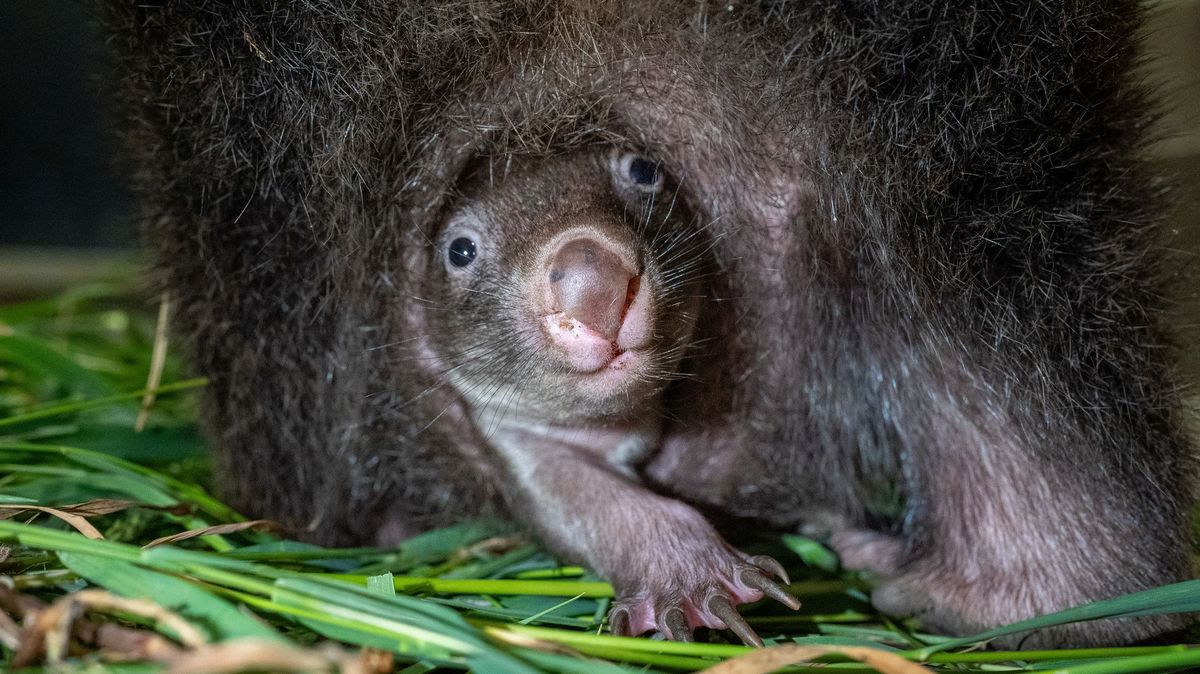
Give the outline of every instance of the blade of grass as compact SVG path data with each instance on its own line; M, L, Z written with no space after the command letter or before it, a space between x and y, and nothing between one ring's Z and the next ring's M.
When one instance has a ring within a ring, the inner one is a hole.
M527 625L552 612L569 604L582 597L582 594L578 594L564 601L547 608L539 612L517 621L517 624Z
M1043 670L1042 674L1134 674L1146 672L1175 672L1200 667L1200 649L1191 649L1186 651L1126 658L1116 658L1095 662L1079 664L1051 670Z
M935 652L968 646L1002 636L1076 622L1109 618L1130 617L1176 613L1190 613L1200 611L1200 580L1191 580L1091 603L999 627L971 636L949 640L913 651L922 660Z
M750 651L751 647L736 645L692 643L653 640L633 637L626 637L558 629L545 627L520 625L483 620L471 620L490 632L496 630L513 632L579 649L601 649L609 647L623 650L697 657L726 658L743 654Z
M486 578L496 574L503 570L526 560L540 552L536 546L528 545L511 551L498 556L494 559L488 561L458 566L438 575L444 578Z
M326 560L359 559L369 557L378 557L394 553L395 549L381 548L314 548L310 549L296 550L262 550L238 549L229 550L222 553L226 557L248 561L271 562L300 562Z
M393 574L388 573L377 576L368 577L366 585L367 589L374 593L389 596L395 596L396 593L393 580Z
M43 527L23 524L7 521L0 521L0 540L11 540L33 548L58 552L74 552L99 555L107 558L136 563L139 559L139 549L133 546L109 541L88 539L78 534L63 532Z
M277 582L277 586L324 597L381 617L394 620L412 620L427 624L436 624L460 633L463 639L478 641L477 630L466 622L457 612L439 605L404 595L383 595L374 593L362 587L311 577L317 574L306 574L306 577L281 578Z
M48 377L82 395L96 397L112 395L113 385L102 377L79 364L67 354L50 346L42 340L19 334L0 335L0 361L7 361L31 370L43 376Z
M423 598L430 602L468 612L472 615L484 618L506 621L517 622L527 617L529 612L493 605L482 605L477 601L443 597L431 597ZM580 629L590 629L599 623L591 618L570 618L554 616L543 616L537 619L537 624Z
M1186 651L1193 647L1185 645L1174 645L1170 646L1145 646L1019 651L970 651L959 653L939 653L931 655L925 662L941 664L965 664L1019 662L1044 662L1101 659L1115 659L1164 654Z
M413 592L426 591L438 594L522 595L538 595L564 597L610 597L614 594L611 585L605 582L513 580L507 579L450 579L394 576L395 589L399 592ZM324 577L365 586L368 576L353 574L319 574Z
M125 597L150 600L187 618L207 633L210 640L221 640L244 637L254 637L287 642L280 634L193 583L119 560L83 553L65 553L59 553L59 558L66 567L93 584Z
M142 479L182 500L193 504L216 519L223 521L244 521L244 517L208 494L201 487L178 480L155 470L99 452L69 446L11 442L0 442L0 452L47 454L58 455L79 464L109 473L115 473Z
M366 646L383 647L401 654L452 661L460 657L486 664L484 671L523 673L533 669L490 646L479 632L452 610L405 596L381 597L356 586L322 578L305 579L302 574L225 558L218 554L181 550L167 546L144 551L133 546L105 541L92 541L75 534L68 534L39 527L0 521L0 538L15 538L25 545L67 553L66 560L79 561L68 553L77 553L91 559L93 566L81 570L95 572L114 561L185 575L270 600L276 604L308 612L297 618L321 634Z
M328 612L317 602L282 602L274 599L219 586L213 586L212 591L237 600L261 612L288 617L326 637L347 643L386 650L416 660L426 659L435 661L439 665L464 668L465 658L448 655L444 659L412 652L408 649L401 653L397 646L398 642L397 635L384 627L374 623L345 617Z
M443 648L450 653L464 657L478 670L515 673L533 671L511 655L497 649L486 641L481 633L455 612L436 605L400 595L390 596L375 595L365 589L332 581L310 580L306 578L285 578L277 581L273 599L284 604L298 603L302 606L312 606L313 601L322 608L322 613L364 622L388 629L396 638L407 637L408 643L398 640L399 653L427 658L426 652L431 646Z
M524 571L515 574L514 578L521 580L540 580L564 578L575 578L585 575L585 571L582 567L576 566L563 566L559 567L546 569L536 569Z
M66 414L70 414L106 406L116 403L140 399L147 393L147 388L125 393L95 397L86 400L55 403L18 415L0 418L0 427L10 426ZM209 384L206 378L194 378L162 385L156 389L156 395L201 388Z
M582 659L572 656L549 652L526 649L521 652L521 657L543 669L568 674L629 674L633 671L649 674L653 674L653 670L639 667L636 671L613 663L594 659Z

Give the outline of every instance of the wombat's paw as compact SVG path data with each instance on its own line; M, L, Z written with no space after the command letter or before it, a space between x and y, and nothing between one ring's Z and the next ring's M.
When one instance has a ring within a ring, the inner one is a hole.
M843 567L855 571L864 571L885 576L895 575L899 569L903 552L903 541L898 537L864 529L851 529L834 533L830 539L830 547L836 552Z
M717 553L707 560L691 560L688 568L676 574L673 569L653 569L651 577L643 579L640 590L629 595L620 594L610 613L609 623L612 634L632 636L654 629L673 641L692 641L692 629L702 626L718 629L731 629L745 644L762 647L763 642L737 611L734 606L770 597L796 611L801 603L783 589L790 581L781 564L772 558L764 555L749 557L733 552L727 555ZM778 583L769 576L777 577L784 585Z

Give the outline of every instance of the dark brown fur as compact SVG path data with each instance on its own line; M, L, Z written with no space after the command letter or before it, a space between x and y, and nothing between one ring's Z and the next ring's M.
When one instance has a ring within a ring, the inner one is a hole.
M635 146L663 160L689 209L714 226L719 301L709 305L708 350L690 365L698 380L671 393L673 421L650 476L681 498L785 527L823 522L848 561L884 574L876 602L957 633L1191 576L1187 523L1194 473L1163 327L1154 235L1160 197L1139 157L1147 110L1130 75L1138 11L1134 2L1055 2L722 4L402 3L379 1L348 3L295 2L264 10L259 3L105 3L105 15L126 64L132 139L162 284L175 294L195 367L213 379L206 416L224 468L226 494L251 514L280 518L331 544L370 539L384 517L398 517L415 531L492 507L501 488L487 449L428 419L456 401L443 391L414 408L403 403L431 385L423 373L396 369L392 316L420 282L402 262L443 215L461 171L475 155L559 151L601 141ZM1150 618L1130 623L1084 625L1033 636L1025 645L1126 642L1183 624L1181 619ZM613 546L642 545L632 530Z

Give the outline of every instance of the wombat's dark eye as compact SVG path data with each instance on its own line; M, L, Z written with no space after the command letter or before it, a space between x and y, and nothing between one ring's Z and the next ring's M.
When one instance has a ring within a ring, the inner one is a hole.
M659 163L649 158L632 153L615 154L612 166L614 173L614 178L620 187L629 188L645 194L653 194L661 190L663 182L663 173Z
M631 181L635 184L644 187L653 187L658 179L658 165L642 157L635 157L629 162L628 174Z
M476 257L477 253L476 243L472 239L464 237L460 237L455 239L450 243L448 251L450 263L456 267L465 267L471 264Z

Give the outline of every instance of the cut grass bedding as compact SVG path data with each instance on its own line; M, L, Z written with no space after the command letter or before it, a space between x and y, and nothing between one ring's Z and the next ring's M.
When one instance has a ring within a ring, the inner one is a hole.
M153 368L156 307L116 284L90 286L47 300L0 308L0 669L7 671L266 671L417 672L463 670L486 672L783 671L806 672L1032 671L1083 674L1180 671L1200 665L1200 649L1188 644L1055 651L1001 652L984 650L988 638L1052 624L1111 616L1200 611L1200 580L1098 603L959 640L939 637L873 612L867 599L868 579L839 570L836 558L816 540L765 533L738 543L781 559L796 580L789 589L805 604L797 614L763 603L743 611L771 648L759 652L728 642L720 631L700 635L707 643L679 643L609 636L604 621L612 595L611 587L582 568L562 565L501 522L475 521L421 535L395 548L324 549L290 540L269 521L249 521L212 495L205 448L195 426L195 394L206 382L187 377L173 357ZM147 409L145 389L155 368L161 380Z

